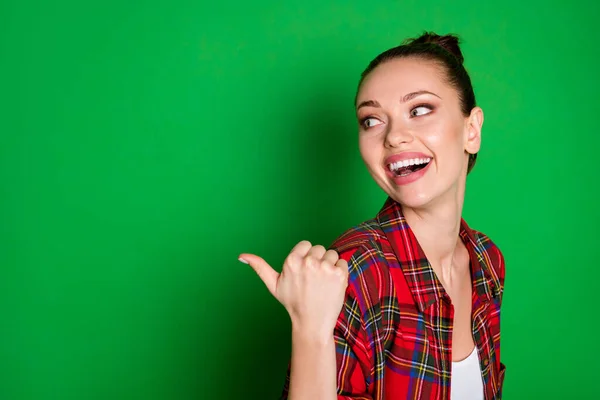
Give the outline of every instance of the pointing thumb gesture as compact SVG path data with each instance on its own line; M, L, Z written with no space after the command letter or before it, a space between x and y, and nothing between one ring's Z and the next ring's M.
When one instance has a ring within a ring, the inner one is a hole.
M277 284L280 274L273 269L264 259L258 256L251 254L243 254L238 258L242 262L248 264L252 267L259 277L262 280L269 291L277 299Z
M251 266L266 286L269 291L286 309L292 321L292 325L307 332L328 335L332 334L336 321L342 307L346 288L348 284L348 265L346 261L340 258L335 251L326 249L319 245L313 246L309 241L301 241L292 250L284 262L281 274L277 272L261 257L251 254L241 254L239 260Z

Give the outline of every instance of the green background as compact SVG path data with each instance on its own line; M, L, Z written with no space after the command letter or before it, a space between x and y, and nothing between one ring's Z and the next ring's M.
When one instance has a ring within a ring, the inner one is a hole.
M370 179L360 159L352 104L359 73L376 54L426 30L459 33L478 99L485 112L484 140L477 166L469 178L464 215L471 226L488 234L505 252L507 273L502 322L503 360L506 364L505 399L591 398L598 395L598 267L597 263L599 112L598 2L569 1L559 5L511 0L499 2L347 1L234 2L162 1L99 2L3 0L0 11L0 399L273 399L280 393L289 356L289 319L250 269L236 260L240 252L256 252L278 267L295 242L305 239L326 245L347 228L373 216L384 202L383 194Z

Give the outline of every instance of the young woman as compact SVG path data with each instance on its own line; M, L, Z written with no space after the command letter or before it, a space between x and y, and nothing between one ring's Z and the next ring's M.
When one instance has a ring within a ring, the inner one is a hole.
M376 399L448 399L467 400L500 398L505 368L500 359L500 309L504 280L504 261L500 250L482 233L472 230L461 217L467 175L473 167L480 147L483 112L476 104L471 81L465 70L457 36L426 33L377 56L362 74L355 101L359 132L360 153L372 177L389 197L375 218L349 230L336 240L330 250L302 241L288 254L280 275L258 256L244 253L239 259L251 265L273 295L287 310L292 320L292 358L283 397L293 400Z

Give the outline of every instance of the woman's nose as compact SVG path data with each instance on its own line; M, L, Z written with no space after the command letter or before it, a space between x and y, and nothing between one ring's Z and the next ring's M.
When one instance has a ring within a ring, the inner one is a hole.
M409 129L401 124L396 123L389 126L385 139L385 143L386 147L393 148L398 146L404 143L411 143L414 139L414 135Z

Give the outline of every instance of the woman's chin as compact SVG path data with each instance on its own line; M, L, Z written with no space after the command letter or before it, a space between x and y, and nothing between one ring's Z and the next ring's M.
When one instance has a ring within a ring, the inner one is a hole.
M416 209L425 208L431 203L432 199L431 195L422 191L409 190L403 189L394 191L388 194L391 198L400 204L405 207Z

